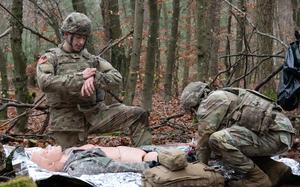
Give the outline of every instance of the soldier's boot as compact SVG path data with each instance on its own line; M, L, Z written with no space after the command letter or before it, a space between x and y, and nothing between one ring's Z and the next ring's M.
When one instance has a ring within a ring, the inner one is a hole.
M234 180L228 181L227 185L230 187L271 187L272 185L272 184L268 176L256 165L255 166L255 167L248 172L242 179L238 180Z
M288 176L292 175L292 172L290 167L281 162L276 161L272 159L269 157L258 157L253 159L253 161L268 175L271 182L272 182L272 186L277 186L283 183Z

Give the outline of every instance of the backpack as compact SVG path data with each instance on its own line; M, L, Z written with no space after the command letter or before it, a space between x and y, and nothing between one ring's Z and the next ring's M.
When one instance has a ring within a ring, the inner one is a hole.
M273 109L277 108L276 107L273 101L267 97L253 90L247 90L239 89L239 97L242 98L237 107L233 110L229 116L230 120L232 120L231 123L232 124L236 123L237 125L245 127L250 130L259 134L261 134L267 131L268 131L270 125L272 125L276 116L273 113Z
M158 159L159 163L167 168L172 171L174 171L182 169L186 167L187 165L187 159L185 154L183 151L173 148L175 149L162 149L158 151Z
M162 165L148 169L143 172L142 181L144 187L183 187L181 186L190 187L224 187L224 179L222 175L216 172L203 170L207 166L202 163L197 163L193 164L189 163L183 170L172 171L168 169Z
M293 110L297 108L299 102L299 98L298 98L300 91L300 66L299 61L300 63L300 54L298 48L299 44L299 40L296 41L290 44L285 55L285 59L282 72L280 76L280 81L278 86L277 95L277 102L284 110L289 111Z

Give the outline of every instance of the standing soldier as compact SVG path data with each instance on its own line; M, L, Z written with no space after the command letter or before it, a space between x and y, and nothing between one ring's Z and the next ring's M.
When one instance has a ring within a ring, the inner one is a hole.
M191 111L195 111L198 121L198 126L199 140L196 148L198 160L207 164L211 150L226 164L236 170L244 174L244 178L235 181L233 180L228 182L230 187L271 187L271 182L269 178L253 161L250 157L264 157L273 156L284 152L291 148L292 144L293 135L295 131L289 119L282 113L280 108L265 96L255 91L238 88L225 88L221 90L211 91L205 83L199 82L191 82L183 91L181 98L181 102L185 110ZM283 167L286 171L289 167Z
M139 107L127 106L119 103L107 106L104 102L105 91L120 84L122 78L121 74L106 61L98 56L91 55L85 48L86 41L91 32L91 20L84 14L73 12L67 16L63 23L61 28L63 41L57 48L49 49L39 60L37 66L37 76L38 84L41 89L46 95L50 109L50 117L51 125L49 129L56 142L64 148L85 144L89 133L103 133L121 129L123 130L128 129L133 143L136 146L151 144L151 135L148 123L148 113Z

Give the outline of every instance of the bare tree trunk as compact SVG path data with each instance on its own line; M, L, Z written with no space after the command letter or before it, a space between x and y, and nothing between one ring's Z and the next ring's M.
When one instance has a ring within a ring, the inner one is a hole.
M192 31L191 24L191 12L189 8L188 8L186 12L187 19L186 20L186 42L187 46L186 50L188 53L191 49L191 34L192 36L191 29ZM189 62L190 61L186 60L182 63L184 63L183 72L182 88L183 88L188 84L189 80ZM190 6L191 2L192 1L188 1L186 2L190 4L187 6Z
M167 39L169 35L168 33L169 27L168 9L166 3L168 2L164 2L162 3L163 19L163 26L165 27L163 27L165 30L164 34ZM167 47L167 42L166 45Z
M7 68L7 60L2 48L0 48L0 64L1 82L1 87L2 85L1 92L1 98L8 98L8 91L9 87L8 83ZM0 120L2 119L6 119L7 117L7 109L2 110L4 111L0 111ZM5 101L4 100L0 100L0 102L5 103Z
M133 101L135 93L136 86L137 80L137 76L139 71L140 55L142 39L143 25L143 20L144 4L144 0L136 0L135 9L134 30L133 37L133 47L130 64L130 73L129 73L127 89L125 95L125 103L131 105Z
M120 20L118 4L118 0L102 0L100 5L104 24L104 28L107 42L118 39L122 36L122 32L120 24ZM107 56L105 56L117 70L119 70L123 77L123 90L124 88L127 80L129 64L125 54L125 50L123 45L117 45L111 48L111 54L108 59Z
M135 10L135 0L130 0L130 7L132 19L131 18L132 21L132 25L131 23L133 29L134 20Z
M210 30L210 45L209 53L210 51L209 68L209 77L213 77L217 75L218 71L218 56L219 42L218 35L219 37L220 27L220 2L217 0L212 0L207 3L209 3L208 8L209 6L209 16L206 16L207 22L208 22L208 26Z
M39 52L41 51L39 51L41 47L41 44L40 37L36 35L35 38L35 42L36 46L35 44L34 55L34 59L36 62L39 58L39 54L40 56ZM39 15L38 11L39 13L37 5L35 2L34 7L34 25L36 26L34 26L37 31L39 26L38 23L38 13Z
M227 24L227 32L225 48L225 53L226 55L230 55L231 47L231 42L230 44L231 38L230 39L232 32L232 13L231 15L232 8L230 5L228 8L227 15L228 13ZM224 62L226 69L228 69L232 66L231 59L230 57L226 57L225 59L224 57ZM226 75L226 80L230 79L230 71L227 71L225 75ZM233 0L229 0L230 4L232 1Z
M73 9L76 11L84 14L87 15L87 13L84 1L82 0L72 0ZM93 35L91 34L88 38L88 40L86 44L86 47L89 52L93 54L95 54L95 50L93 46Z
M265 33L272 35L273 33L273 19L274 5L274 1L272 0L261 0L257 2L256 17L257 29L262 32ZM259 54L272 54L273 52L273 40L270 38L265 36L259 35L257 37L258 50ZM260 68L260 75L259 80L263 80L266 77L272 72L273 68L273 63L272 59L268 60L268 61L264 62ZM270 80L268 84L264 87L262 91L269 96L273 96L276 95L275 85L275 81L274 80Z
M154 87L153 82L154 84L154 73L156 58L156 53L159 49L157 47L157 43L159 24L158 9L157 4L157 0L148 0L150 18L148 39L147 46L147 52L145 68L145 78L143 86L143 108L147 110L147 111L151 111L152 109L152 96Z
M245 32L245 17L242 15L238 14L237 17L236 42L236 53L242 53L243 51L243 43ZM244 60L240 60L241 57L236 57L236 59L235 59L238 64L234 70L235 71L234 78L238 78L239 77L243 74L244 64ZM243 0L239 0L237 6L240 10L246 11L245 1ZM241 86L240 83L240 81L238 81L233 85L237 87ZM238 61L240 62L237 62Z
M173 77L174 67L176 59L176 45L178 34L178 26L180 11L180 1L178 0L173 0L173 14L172 19L171 34L168 47L167 58L166 72L165 77L164 86L165 94L165 98L164 96L165 101L170 101L172 96L172 87Z
M23 27L18 21L22 22L23 15L23 1L21 0L13 0L12 9L12 13L15 17L16 18L11 17L11 24L12 28L10 41L11 41L12 54L14 62L15 73L14 76L14 80L16 99L19 101L26 103L31 102L31 97L30 99L27 87L27 79L25 70L26 68L26 61L27 61L24 53L22 49L22 37ZM17 131L24 132L26 128L27 122L27 116L21 118L20 119L17 123L16 128ZM18 115L19 114L25 111L24 110L24 109L17 108Z
M161 43L159 38L157 41L157 47L155 59L156 59L155 64L155 73L154 71L155 76L154 85L154 89L157 90L159 88L161 72L162 72L161 61ZM160 17L162 8L162 4L158 4L158 31L160 30ZM158 35L157 37L160 38L160 32L158 32Z
M293 14L293 19L296 24L296 28L294 29L299 30L300 28L300 4L299 0L292 0Z
M209 36L209 29L206 22L207 13L208 5L206 0L196 0L196 8L197 18L196 22L197 34L196 33L197 41L197 73L197 79L200 80L204 81L208 79L208 70L207 72L209 65L209 50L208 46L210 45L208 40Z

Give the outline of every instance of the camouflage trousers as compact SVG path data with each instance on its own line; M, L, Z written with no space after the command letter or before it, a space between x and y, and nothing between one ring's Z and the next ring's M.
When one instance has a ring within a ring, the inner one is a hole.
M90 175L95 175L101 173L107 173L128 172L133 172L142 173L145 169L149 168L149 166L146 162L136 163L126 163L115 161L110 158L107 157L103 151L99 148L94 148L96 149L82 150L77 150L74 152L72 152L69 158L65 163L63 171L68 173L68 174L73 176Z
M231 126L231 127L216 132L212 134L209 138L209 145L211 149L217 157L219 156L222 161L229 166L241 172L247 173L249 171L254 167L254 162L248 157L273 156L282 153L287 150L291 146L292 142L292 134L288 132L280 131L271 131L267 132L263 135L258 136L258 135L244 127L236 126Z
M151 138L152 138L149 126L148 117L148 113L143 109L139 107L129 106L122 104L105 105L104 103L100 103L94 107L88 108L79 107L75 108L60 108L62 109L52 108L50 111L50 116L51 124L50 131L56 142L58 144L65 148L73 146L78 146L86 143L88 134L112 132L118 130L123 130L129 133L132 141L135 146L147 145L151 144Z

